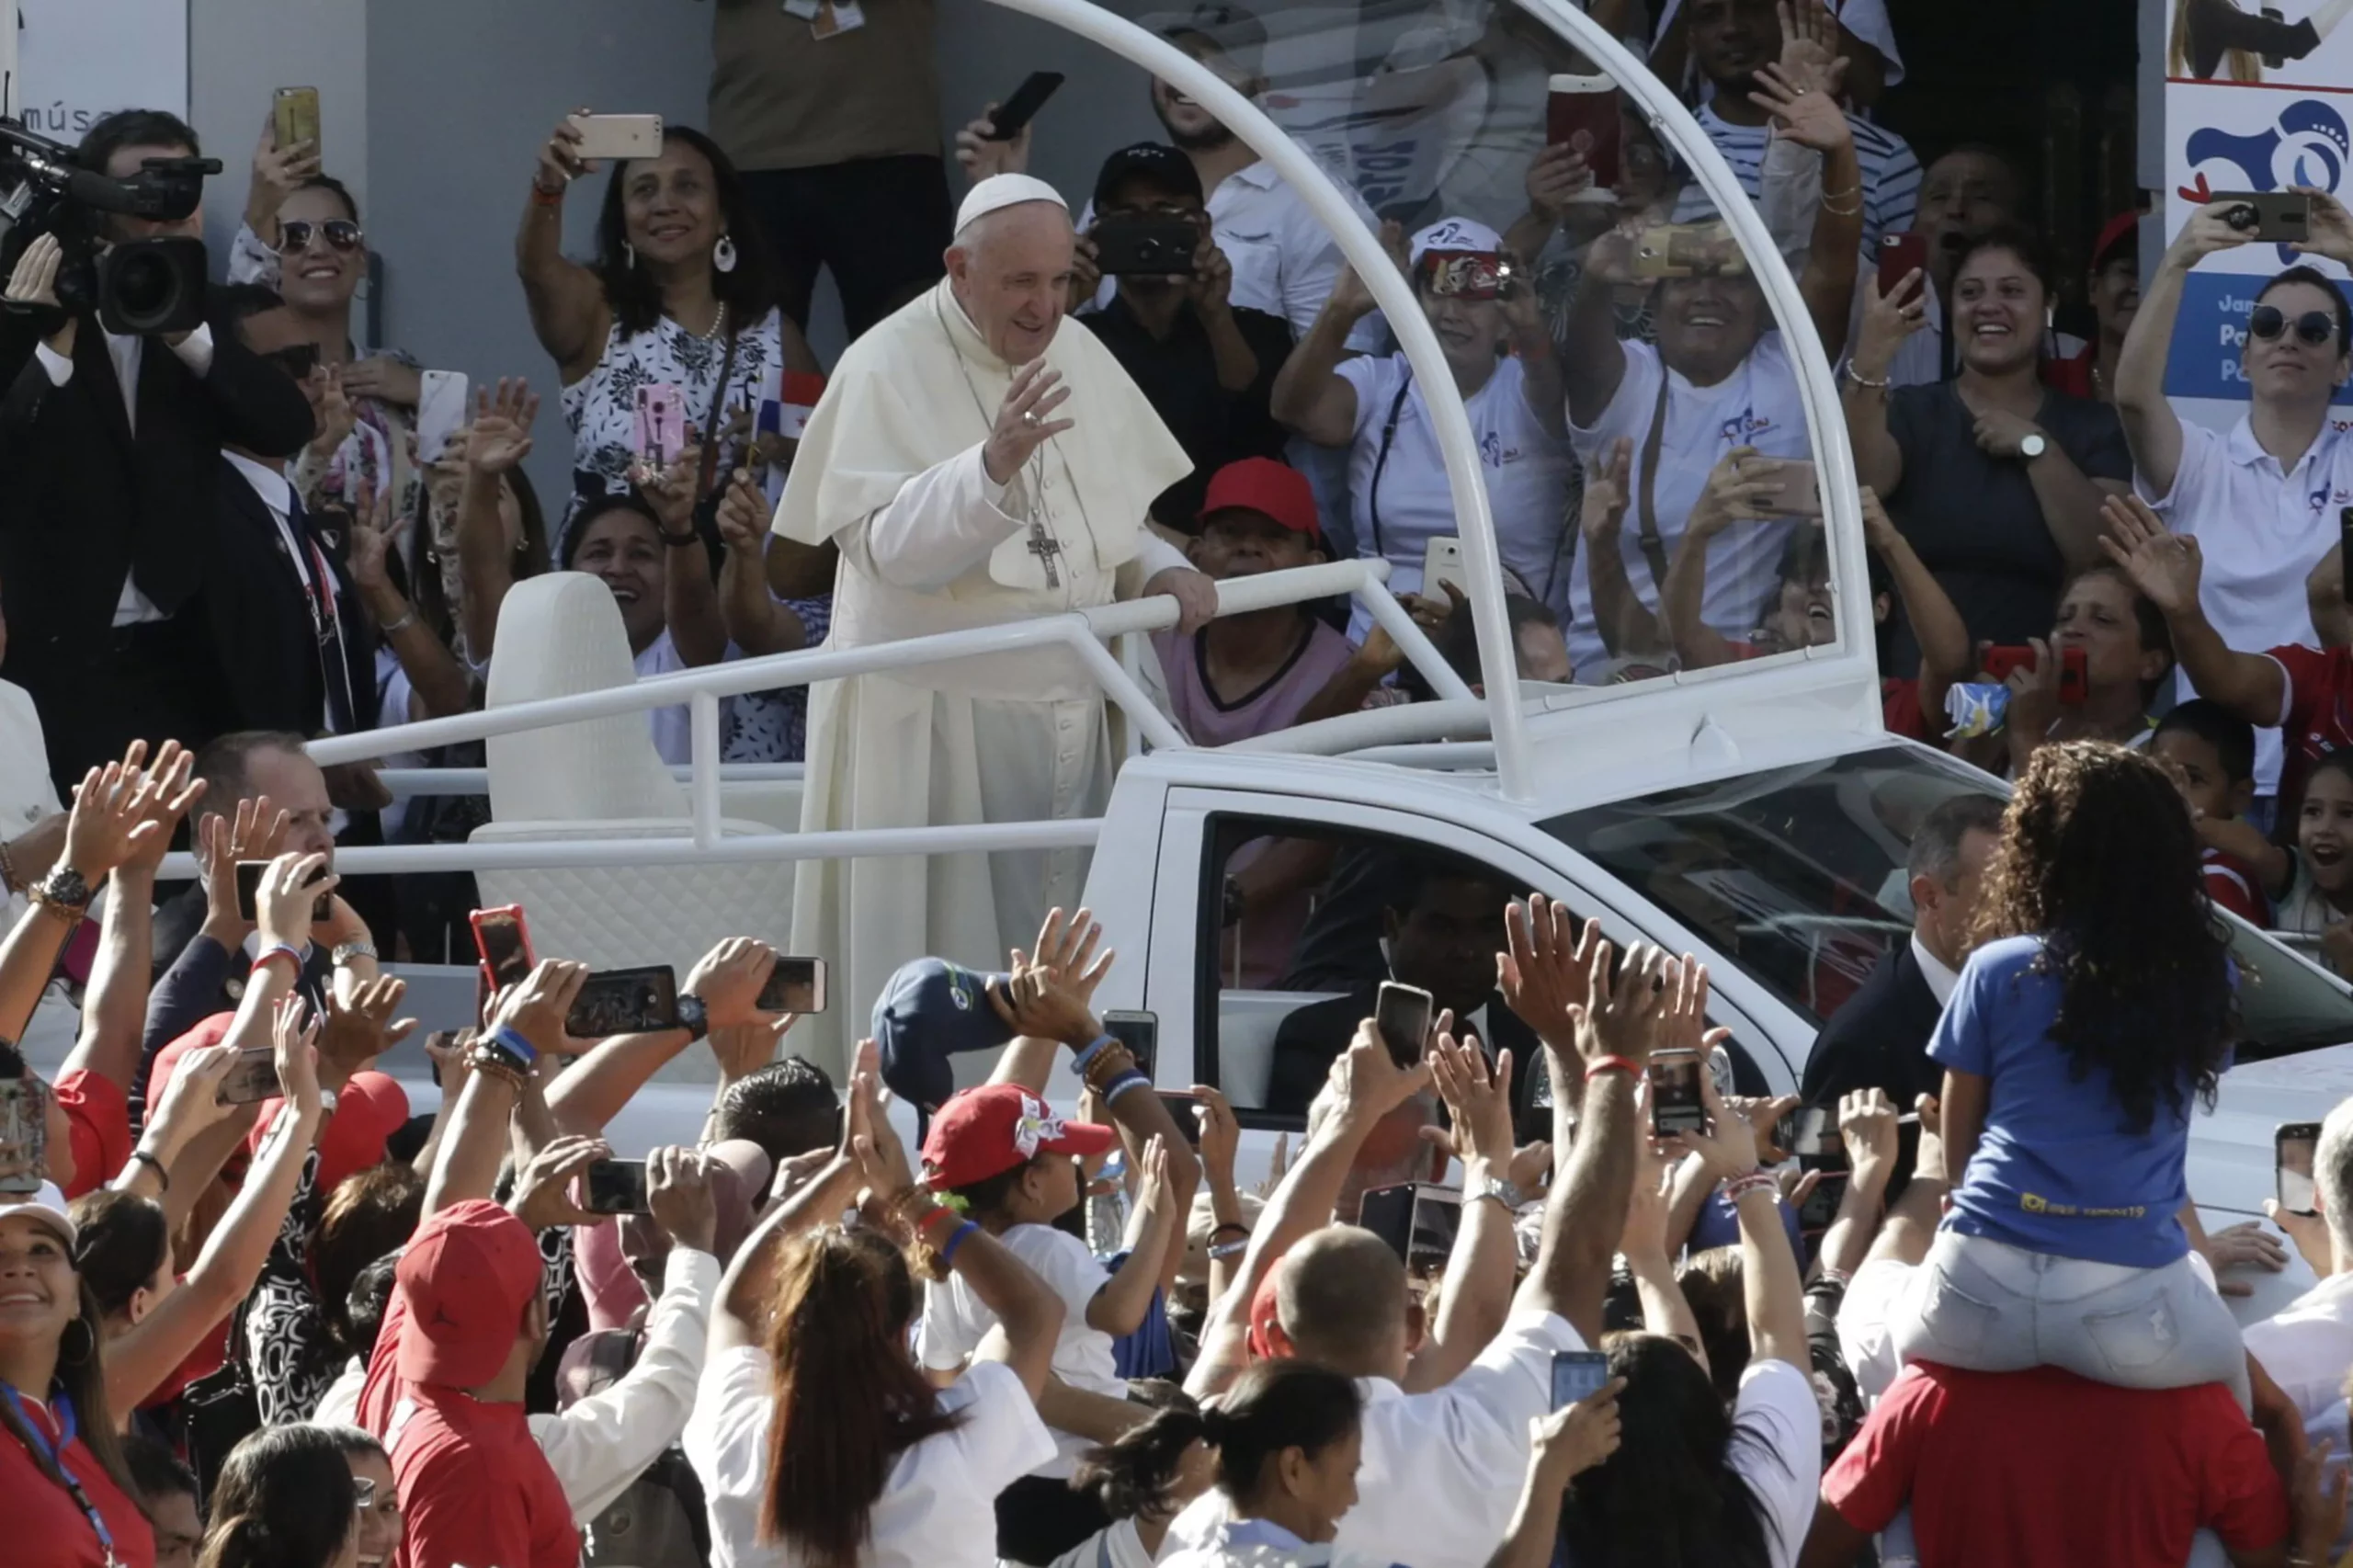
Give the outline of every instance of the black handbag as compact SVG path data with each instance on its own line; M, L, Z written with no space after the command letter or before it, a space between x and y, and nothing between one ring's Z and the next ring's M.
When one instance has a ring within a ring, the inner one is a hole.
M229 1456L238 1444L263 1426L257 1392L251 1370L244 1330L247 1306L242 1301L230 1321L229 1354L222 1367L189 1383L182 1393L188 1462L198 1480L199 1508L207 1506Z

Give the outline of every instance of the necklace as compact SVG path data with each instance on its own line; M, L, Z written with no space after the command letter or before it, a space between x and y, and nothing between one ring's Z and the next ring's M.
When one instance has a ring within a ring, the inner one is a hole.
M685 328L683 323L679 323L682 329L708 343L716 343L725 330L728 319L728 308L725 301L718 302L717 311L711 326L707 330L699 333Z
M1043 511L1045 447L1053 443L1046 442L1034 450L1026 467L1029 482L1027 502L1028 538L1024 549L1037 557L1042 569L1047 589L1062 586L1057 560L1065 547L1046 527ZM937 291L931 297L936 322L947 341L984 431L993 430L995 423L945 318ZM1076 480L1072 475L1072 494L1077 494ZM1063 459L1064 472L1069 474L1067 460Z

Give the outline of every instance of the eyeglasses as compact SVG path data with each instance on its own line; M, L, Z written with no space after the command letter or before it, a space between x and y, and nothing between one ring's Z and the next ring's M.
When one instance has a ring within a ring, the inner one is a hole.
M2256 339L2267 342L2278 339L2291 324L2298 339L2304 344L2315 347L2332 342L2336 336L2336 322L2330 313L2319 311L2305 312L2290 321L2277 306L2258 304L2249 316L2248 330Z
M279 253L287 255L298 254L307 249L314 234L323 235L331 248L339 253L350 253L361 245L364 236L358 224L349 220L330 220L321 223L305 221L288 221L280 224Z

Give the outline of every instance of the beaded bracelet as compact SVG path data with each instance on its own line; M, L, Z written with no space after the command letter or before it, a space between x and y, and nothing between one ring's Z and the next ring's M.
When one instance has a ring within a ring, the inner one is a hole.
M1089 1066L1107 1047L1117 1043L1115 1037L1106 1033L1099 1036L1083 1050L1075 1053L1073 1062L1074 1071L1083 1077Z

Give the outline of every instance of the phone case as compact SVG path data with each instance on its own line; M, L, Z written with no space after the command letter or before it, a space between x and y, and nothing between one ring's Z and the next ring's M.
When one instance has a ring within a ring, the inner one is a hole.
M1548 80L1546 142L1555 145L1568 145L1579 131L1587 139L1582 152L1594 184L1574 199L1580 203L1615 202L1614 188L1620 179L1620 144L1622 131L1616 82L1608 76L1553 74Z
M319 96L316 87L278 88L273 99L274 120L273 138L278 147L281 149L307 142L316 150L320 140L320 111Z
M685 447L685 419L682 390L671 383L654 383L637 388L632 448L634 455L659 467L666 467Z
M521 972L527 974L536 961L522 905L518 904L476 909L468 917L474 934L478 953L492 990L495 990L502 982L497 972L497 965L483 934L486 917L509 916L520 943ZM520 978L520 973L507 976L506 983Z
M1926 271L1927 249L1925 237L1915 233L1882 236L1879 256L1877 284L1882 297L1890 296L1914 270Z

